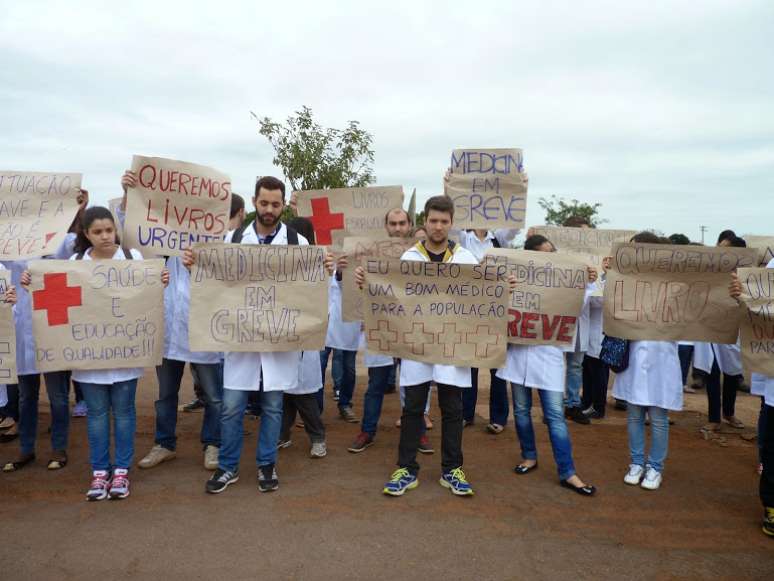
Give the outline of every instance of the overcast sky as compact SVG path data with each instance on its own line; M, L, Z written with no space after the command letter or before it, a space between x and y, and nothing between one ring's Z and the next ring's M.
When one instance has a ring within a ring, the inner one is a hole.
M0 167L10 170L79 171L96 204L120 194L119 178L135 153L162 156L213 166L231 175L235 192L250 194L256 175L274 173L271 149L249 112L281 120L303 105L310 105L321 124L342 128L348 120L357 120L374 135L376 176L380 185L402 184L407 194L416 186L421 200L440 191L441 176L454 147L522 147L530 180L527 223L540 224L545 217L536 200L552 194L602 204L602 216L615 228L656 228L668 234L679 231L699 240L699 225L709 226L708 240L728 226L742 233L774 234L774 2L763 0L528 2L275 2L150 2L51 2L0 0L0 113L2 120Z

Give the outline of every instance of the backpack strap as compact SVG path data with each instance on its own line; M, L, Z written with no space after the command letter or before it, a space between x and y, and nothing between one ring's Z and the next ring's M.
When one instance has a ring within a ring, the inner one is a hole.
M133 260L133 257L130 250L127 249L122 247L123 255L124 253L124 258L127 260Z
M492 247L495 248L502 248L501 244L500 243L496 237L495 236L492 240Z
M245 229L244 225L236 229L233 234L230 242L236 244L237 244L241 243Z

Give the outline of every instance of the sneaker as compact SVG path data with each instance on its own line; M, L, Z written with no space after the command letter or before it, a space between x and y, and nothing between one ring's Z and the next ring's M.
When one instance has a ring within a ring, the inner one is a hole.
M353 443L348 449L349 452L354 453L358 453L363 452L367 448L374 444L374 438L369 434L365 432L360 432Z
M87 405L85 401L76 402L71 414L73 418L83 417L87 417Z
M418 480L416 476L412 474L405 468L401 468L392 473L390 480L385 485L383 489L384 494L392 496L401 496L408 490L415 489L418 485Z
M182 406L182 411L186 413L190 413L199 412L203 410L205 406L204 402L196 397L190 402Z
M649 466L648 466L645 473L645 476L640 485L643 489L650 490L657 490L660 486L662 480L662 476L660 472Z
M589 418L584 414L580 407L573 407L567 409L567 413L570 420L582 425L589 425L591 422Z
M88 491L86 497L88 501L98 501L106 499L108 496L111 483L109 473L106 471L93 471L91 483Z
M765 507L764 512L764 517L762 525L762 529L763 533L770 537L774 538L774 508L770 507Z
M327 454L327 447L325 442L313 442L310 451L310 458L324 458Z
M426 435L422 435L419 442L418 451L423 454L433 454L434 450L430 442L428 437Z
M467 481L464 473L461 467L459 467L443 474L439 482L442 486L449 489L454 495L465 496L469 496L475 494L471 486Z
M174 459L176 456L176 452L168 449L160 445L156 444L145 457L140 460L138 464L139 467L145 469L154 467L164 462Z
M351 406L339 407L339 414L340 418L350 423L355 423L359 422L359 420L352 410Z
M218 468L219 454L219 448L213 445L206 445L204 452L204 468L207 470L215 470Z
M278 490L279 484L275 463L262 466L258 466L258 487L260 492L268 492Z
M277 449L283 449L288 447L291 446L292 442L290 439L280 439L277 445Z
M233 471L235 472L218 468L206 483L206 493L217 494L223 492L229 485L238 481L239 479L238 471Z
M624 482L629 485L633 485L634 486L639 485L643 477L645 470L641 465L635 464L630 464L629 469L627 473L624 478Z
M113 471L113 476L109 491L110 500L127 498L130 494L130 481L128 477L128 470L118 468Z

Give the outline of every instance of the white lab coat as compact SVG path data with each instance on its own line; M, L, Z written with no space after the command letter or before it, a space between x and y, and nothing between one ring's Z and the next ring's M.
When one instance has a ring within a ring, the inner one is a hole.
M359 347L361 323L360 321L352 322L345 322L342 318L342 291L340 282L336 280L335 274L330 278L329 295L329 318L325 345L329 348L352 351L357 351Z
M38 374L35 357L36 350L32 327L32 306L30 293L20 284L21 275L28 267L28 260L19 260L17 261L6 261L2 263L11 273L11 283L16 287L17 295L17 304L14 311L14 319L16 335L16 347L17 375L34 375ZM68 233L60 246L54 254L43 258L66 260L73 254L73 248L76 237L74 233Z
M521 230L518 229L498 229L493 232L489 230L483 242L476 236L475 232L469 232L465 230L454 230L452 233L452 239L456 235L461 246L471 252L478 262L482 260L484 255L489 249L493 248L493 241L497 240L501 248L511 248L513 241Z
M630 341L629 366L623 372L616 374L613 391L614 397L639 406L653 406L680 412L683 406L683 390L681 370L676 342L660 341Z
M459 367L450 365L432 364L410 360L404 358L401 363L400 374L400 386L404 387L417 385L432 381L442 384L466 388L471 386L471 372L470 367ZM450 262L460 264L478 264L474 254L457 244ZM414 247L405 251L401 258L402 260L429 261L426 257Z
M144 372L143 368L119 368L115 369L79 370L72 370L72 379L79 382L93 384L108 385L140 378ZM112 258L114 260L126 260L123 249L119 246ZM133 260L144 260L142 255L137 249L131 249L130 252ZM91 260L91 248L85 252L82 261ZM70 260L76 260L77 254L70 256Z
M694 347L693 364L694 368L701 369L707 373L711 373L713 362L716 361L721 372L731 376L743 374L740 340L735 344L718 344L702 342L697 342Z
M286 390L286 393L293 395L302 395L316 393L323 385L320 355L320 351L303 351L301 355L299 375L299 381L297 387Z
M263 371L264 391L284 391L297 388L299 383L301 353L297 351L290 352L225 352L224 357L224 388L228 389L248 391L258 391L261 386L261 373ZM258 244L258 237L251 224L244 230L242 244ZM282 223L271 244L276 245L287 245L287 227ZM308 245L308 241L303 236L299 235L299 245ZM230 242L233 232L229 232L224 242Z

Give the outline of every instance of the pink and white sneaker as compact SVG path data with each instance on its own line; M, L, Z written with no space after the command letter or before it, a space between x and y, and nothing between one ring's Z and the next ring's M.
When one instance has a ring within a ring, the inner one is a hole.
M130 495L130 482L128 476L128 470L118 468L114 470L112 482L109 491L110 500L117 499L124 499Z
M108 471L94 471L92 477L91 484L86 496L88 501L97 501L106 499L109 493L109 489L111 484L110 475Z

